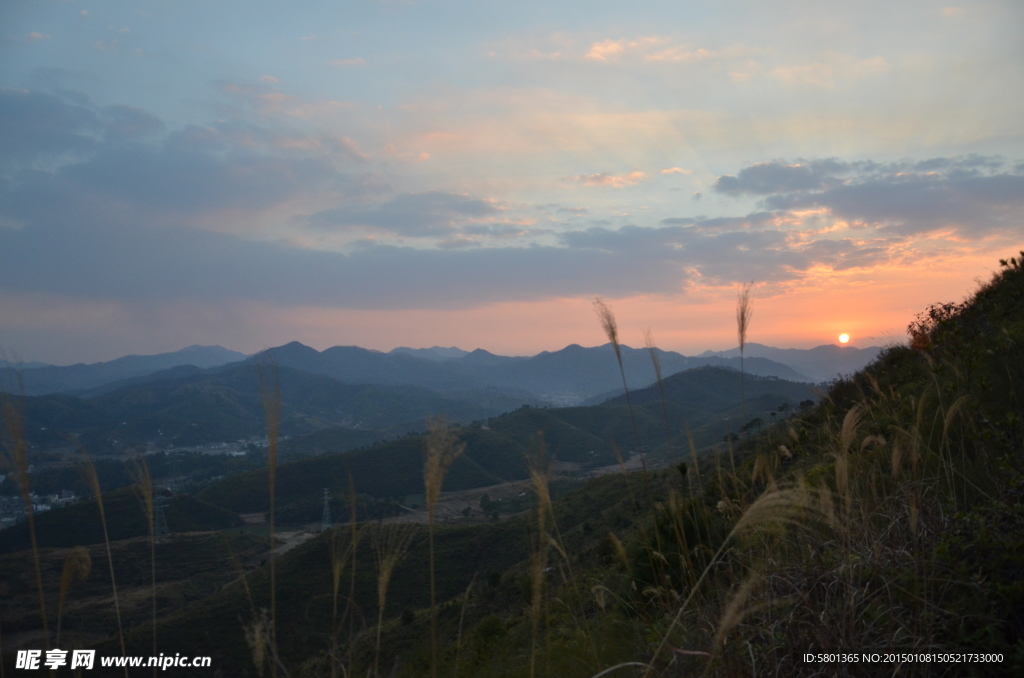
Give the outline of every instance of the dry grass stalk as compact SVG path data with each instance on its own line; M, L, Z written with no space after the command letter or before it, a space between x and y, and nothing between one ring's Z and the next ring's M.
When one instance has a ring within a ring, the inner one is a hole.
M457 678L460 658L462 632L466 608L476 579L476 574L474 574L463 596L456 640L456 652L454 660L453 674L453 678Z
M331 670L332 678L336 675L337 668L339 664L338 653L338 600L340 592L340 581L349 560L353 556L358 543L362 536L364 528L354 527L353 532L343 546L340 542L340 530L336 529L332 530L330 540L331 571L332 583Z
M373 675L376 678L379 674L379 662L383 621L389 585L395 569L398 564L406 555L417 530L413 524L396 524L386 525L380 524L371 534L378 572L377 592L378 596L378 617Z
M62 619L66 597L68 592L73 584L84 581L88 576L91 570L91 558L87 549L81 546L71 549L65 558L62 572L58 610L58 622L55 646L60 647Z
M147 519L151 556L152 642L152 656L157 656L157 606L155 556L155 513L154 490L148 465L144 458L132 460L132 463L128 468L129 475L135 483L135 487L140 496ZM156 667L154 667L154 675L156 675Z
M261 677L265 675L267 666L276 667L277 660L272 639L272 623L265 608L260 610L258 614L249 625L244 627L246 641L250 648L257 675Z
M737 298L736 317L738 338L741 362L741 420L745 419L745 371L744 366L745 348L749 326L753 314L753 310L750 295L752 283L743 283Z
M444 479L451 465L465 451L466 443L459 442L457 437L451 430L443 417L428 421L424 467L424 476L425 496L428 513L429 559L431 606L431 648L432 652L431 675L436 678L437 654L437 630L434 537L434 527L436 506Z
M83 474L93 493L97 503L104 535L104 541L107 554L113 596L118 628L118 635L122 653L122 657L126 655L124 636L120 607L112 558L112 554L102 496L102 492L96 469L88 455L83 452L84 458ZM128 675L127 666L125 666L125 675Z
M531 541L530 581L531 589L531 639L530 672L531 678L536 677L536 661L539 625L544 591L545 571L548 561L548 549L551 542L547 527L547 520L551 510L551 504L548 484L549 476L549 469L543 438L539 435L532 439L526 455L532 484L537 497L537 505L534 511L536 518L536 535Z
M643 675L648 676L664 650L688 607L708 575L719 562L734 538L751 531L766 529L778 531L788 526L801 524L810 512L813 514L815 506L811 494L801 484L764 492L742 513L691 589L687 597L679 607L650 661L650 666Z
M760 581L760 575L754 571L741 585L729 600L721 617L713 644L716 652L720 651L729 635L742 621L749 611L745 606L752 593Z
M280 388L280 377L276 363L272 362L258 363L259 388L267 426L268 442L269 541L270 589L271 603L268 636L273 653L276 657L276 595L275 518L276 460L279 439L281 399ZM271 675L276 677L278 665L275 660L271 665Z
M644 475L645 483L648 483L646 464L643 453L638 430L632 407L630 395L625 375L616 321L612 311L599 296L593 303L603 329L609 341L613 346L618 364L631 421L638 455L640 456L642 469ZM648 484L648 493L650 496L650 489Z
M24 426L20 412L8 396L2 396L4 416L13 452L12 469L26 513L30 537L42 624L44 633L44 649L49 649L49 641L48 620L43 589L40 558L35 528L35 521L29 481L27 451L24 436Z

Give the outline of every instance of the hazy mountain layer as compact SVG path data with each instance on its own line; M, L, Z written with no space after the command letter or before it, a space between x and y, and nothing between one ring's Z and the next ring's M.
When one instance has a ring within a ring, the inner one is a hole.
M747 358L764 358L787 365L819 382L833 379L840 375L852 374L864 368L878 356L883 348L876 346L860 348L850 346L824 345L811 349L780 349L756 343L746 343L744 353ZM739 356L739 348L718 352L707 351L698 357L712 357L735 358Z
M17 364L0 370L0 390L28 395L68 392L93 388L112 382L146 375L166 369L184 365L192 365L202 368L214 367L245 359L244 354L218 346L205 346L193 345L179 351L153 355L129 355L112 361L68 366L24 367L20 369Z
M528 394L554 404L574 404L621 387L621 377L612 345L586 348L574 344L555 352L544 352L532 357L514 357L498 356L479 349L460 357L441 362L435 359L426 359L404 352L386 354L357 347L336 347L320 352L296 342L270 349L265 353L280 365L329 376L350 383L395 384L412 384L439 391L492 388L508 394L522 397ZM622 357L627 381L631 388L639 388L655 383L656 375L648 350L622 346ZM692 358L673 352L656 349L663 376L705 365L739 368L740 359L711 356ZM749 374L777 377L794 381L811 381L811 379L785 365L763 358L746 360L745 367Z
M63 395L30 396L19 400L26 421L25 438L37 448L69 446L68 436L78 437L93 453L107 453L149 443L178 446L222 442L265 435L266 427L258 370L251 364L239 365L122 387L89 399ZM469 422L536 401L497 395L485 399L481 393L441 394L411 385L346 384L325 376L280 366L281 434L292 435L338 426L377 432L376 440L413 430L424 430L426 418L445 413L451 420Z

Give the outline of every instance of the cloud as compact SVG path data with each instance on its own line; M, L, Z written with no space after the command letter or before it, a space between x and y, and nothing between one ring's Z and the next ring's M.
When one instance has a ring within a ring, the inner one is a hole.
M617 188L621 188L635 185L646 178L646 173L639 171L634 171L624 175L614 175L607 173L601 173L586 175L581 175L569 178L570 181L580 182L588 186L603 186Z
M681 174L688 175L692 173L692 169L685 169L676 167L669 168L663 169L659 172L663 175L677 174Z
M561 242L573 249L594 249L618 255L617 260L626 260L638 267L645 261L657 266L660 262L671 261L685 271L696 273L705 283L726 284L753 278L767 283L798 279L814 267L825 267L837 270L879 265L892 257L890 240L808 238L783 228L784 220L777 214L757 213L744 218L701 220L665 220L660 228L625 227L615 230L600 227L565 233ZM766 225L774 226L769 228L752 228Z
M741 170L737 176L725 175L718 178L714 187L717 192L729 194L765 194L816 189L823 188L826 181L835 181L837 176L848 170L849 166L834 159L788 164L778 161L758 163Z
M979 237L987 233L1019 229L1024 221L1024 176L1018 169L1011 173L1001 170L1004 164L1001 158L972 155L956 158L935 158L922 161L879 164L870 162L846 163L833 159L806 161L790 164L779 161L755 164L740 171L737 176L720 176L715 185L715 191L735 195L761 195L764 207L780 210L825 209L833 218L905 235L947 230L955 231L963 237Z
M710 60L721 55L707 49L679 44L669 37L653 36L630 40L619 40L607 39L592 43L584 58L593 61L608 63L617 61L626 56L639 57L648 62L677 63L685 63Z
M163 121L145 110L128 106L95 107L81 97L61 97L29 91L0 89L0 126L11 133L0 136L0 217L9 222L30 224L64 219L72 224L92 214L120 223L143 216L147 220L210 218L226 209L251 214L306 196L329 193L338 198L376 195L380 181L371 181L363 167L367 158L348 137L290 133L236 120L222 120L208 126L192 125L167 133Z
M355 67L362 67L367 65L367 60L358 56L357 58L341 59L337 59L327 62L327 65L338 68Z
M30 164L41 158L85 153L95 149L97 142L95 134L103 127L98 115L85 99L79 97L77 101L70 101L65 97L25 90L2 88L0 92L0 127L5 131L0 136L0 167L16 164Z
M518 204L491 199L484 193L392 187L358 145L337 127L330 133L291 128L288 118L268 114L303 105L288 95L258 86L221 85L237 102L222 120L169 130L156 115L131 106L97 107L83 96L0 89L0 126L15 133L0 136L0 287L12 292L133 301L201 300L353 308L461 308L484 304L600 294L612 297L682 293L694 285L729 285L741 280L796 281L831 271L869 269L923 253L939 238L926 229L957 229L957 237L979 238L996 231L1020 234L1024 172L994 157L935 158L886 164L832 158L758 163L717 179L716 193L759 202L749 215L704 217L683 213L652 226L601 222L608 213L596 205ZM576 185L617 188L635 185L649 177L636 169L618 176L607 172L570 177ZM685 170L672 166L658 172L681 174Z
M625 51L624 42L606 39L602 41L593 43L585 56L589 59L606 62L619 56Z
M685 276L674 262L662 258L652 261L631 260L593 247L582 250L563 247L513 247L464 249L424 249L371 245L348 254L302 249L189 229L70 229L46 227L0 232L0 287L6 290L134 301L193 299L208 301L259 301L283 304L305 304L339 308L463 308L500 301L545 299L560 296L617 295L677 290Z
M148 112L136 107L121 105L115 105L104 108L104 113L107 120L107 133L117 138L124 139L138 139L164 131L165 126L162 120Z
M34 43L50 39L50 35L37 32L29 32L24 38L24 42L30 43Z
M264 75L259 77L261 81L270 83L275 84L280 82L278 78L270 75Z
M885 59L881 56L857 60L848 55L832 52L827 52L819 57L818 61L808 61L777 67L768 71L768 75L787 87L803 86L833 89L840 81L859 80L887 73L889 67Z
M319 228L350 227L369 227L381 229L394 234L416 237L436 236L449 234L462 225L495 217L501 210L494 202L459 194L432 191L421 193L412 193L399 195L373 208L362 208L342 207L320 212L309 217L308 223Z

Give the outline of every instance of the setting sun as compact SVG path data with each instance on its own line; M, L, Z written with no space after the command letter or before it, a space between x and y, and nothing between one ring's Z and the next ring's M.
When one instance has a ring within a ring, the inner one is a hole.
M851 337L847 334L844 333L839 335L838 339L841 344L845 344L849 342L850 338Z

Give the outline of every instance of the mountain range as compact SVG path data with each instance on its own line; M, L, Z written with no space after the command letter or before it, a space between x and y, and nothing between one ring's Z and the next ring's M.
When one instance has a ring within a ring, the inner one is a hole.
M37 363L8 365L0 370L0 390L28 395L41 395L51 393L68 393L93 388L122 380L149 375L159 371L185 365L190 365L201 368L210 368L245 359L247 355L219 346L207 346L193 345L177 351L152 355L129 355L111 361L88 364L80 363L68 366L41 365Z
M524 402L539 400L558 406L600 402L622 389L622 378L612 344L587 348L574 344L557 351L545 351L530 357L499 356L482 349L467 351L454 347L411 348L401 347L386 353L354 346L337 346L320 351L295 341L250 356L218 346L191 346L180 351L149 356L133 355L102 363L1 369L0 390L28 395L65 394L95 397L119 388L194 375L202 372L267 361L313 375L322 375L347 384L413 386L444 394L475 392L485 401L501 395ZM864 349L827 345L808 350L775 348L753 343L747 344L742 368L749 374L805 382L821 382L862 368L880 352L878 346ZM653 349L663 377L700 366L714 366L740 369L739 349L689 357L676 352ZM657 378L649 350L621 346L622 366L630 389L653 385Z
M818 382L829 381L841 375L854 374L876 358L883 348L877 346L858 348L849 346L823 345L810 349L782 349L755 343L746 343L744 351L745 356L751 358L764 358L786 365ZM739 348L719 352L707 351L696 357L701 358L717 357L722 358L737 358L740 354Z

